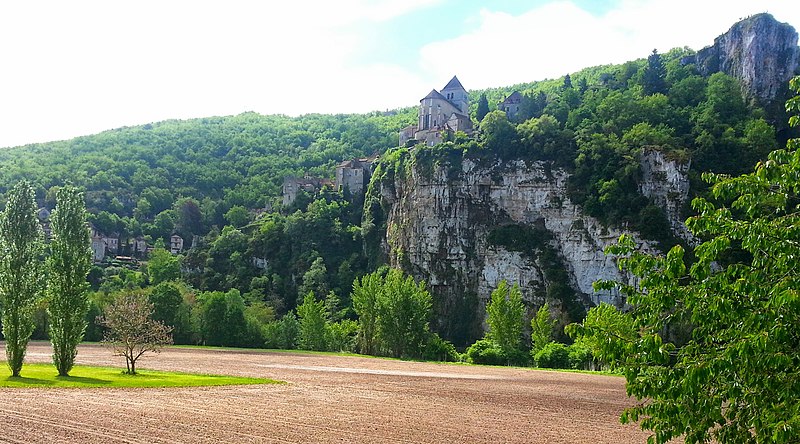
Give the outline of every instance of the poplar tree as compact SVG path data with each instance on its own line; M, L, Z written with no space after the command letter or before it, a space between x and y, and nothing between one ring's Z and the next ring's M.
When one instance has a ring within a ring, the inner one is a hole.
M82 194L74 186L68 185L58 190L56 207L51 218L53 237L50 247L52 251L47 263L50 274L48 284L48 311L50 326L50 337L53 348L53 362L60 376L66 376L73 367L78 345L81 341L87 326L86 317L89 308L87 275L91 266L91 254L89 232L86 223L86 212Z
M2 305L3 333L5 337L7 363L14 377L19 377L29 340L34 328L33 316L37 300L41 297L44 282L42 260L43 246L43 232L36 214L36 207L34 190L28 182L22 180L9 191L5 210L0 215L0 298Z
M510 286L504 279L491 294L489 303L486 308L487 314L487 324L489 325L488 338L493 340L503 351L507 356L521 348L524 323L525 308L522 299L521 292L518 285Z

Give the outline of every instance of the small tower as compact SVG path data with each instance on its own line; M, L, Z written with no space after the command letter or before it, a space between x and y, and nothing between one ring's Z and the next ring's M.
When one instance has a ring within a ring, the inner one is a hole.
M467 92L455 75L441 91L441 95L443 96L460 110L462 114L468 115L469 111L469 101Z

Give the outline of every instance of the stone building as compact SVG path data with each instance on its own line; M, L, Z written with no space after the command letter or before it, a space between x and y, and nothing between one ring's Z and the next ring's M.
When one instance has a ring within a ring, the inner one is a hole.
M115 256L119 251L119 234L113 232L111 235L107 235L99 231L92 223L88 224L90 231L91 247L93 255L93 262L97 263L102 261L109 255Z
M519 91L515 91L507 97L502 101L498 102L497 109L505 112L508 119L512 120L519 115L521 105L523 97Z
M374 162L377 158L377 154L366 158L354 159L340 163L336 168L335 181L335 186L337 190L341 190L348 189L352 196L359 196L363 194L370 179Z
M288 176L284 178L282 190L282 205L287 206L294 202L299 191L302 190L312 194L314 194L319 191L325 186L333 187L333 183L331 180L323 178L312 177L306 174L303 178Z
M174 233L170 238L170 251L173 255L177 255L183 251L184 243L184 239L180 236Z
M453 133L457 131L472 133L472 123L469 117L469 100L467 92L455 75L440 92L434 89L420 101L417 124L405 128L400 131L399 140L401 146L412 140L425 143L430 146L442 142L442 133Z

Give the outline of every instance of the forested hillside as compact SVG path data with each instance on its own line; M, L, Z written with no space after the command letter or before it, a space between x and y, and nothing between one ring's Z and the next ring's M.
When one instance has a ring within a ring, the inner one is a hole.
M185 121L169 121L113 130L72 140L0 150L0 193L24 177L34 184L40 206L53 209L55 190L68 180L84 190L91 221L103 233L120 233L123 253L128 239L144 235L151 245L164 246L175 232L187 239L187 252L176 258L157 248L147 264L133 270L113 264L95 267L89 277L96 292L94 313L117 292L161 284L154 295L179 294L168 320L176 324L176 341L248 345L295 345L277 339L281 316L295 308L310 291L326 303L330 319L354 319L350 298L353 281L383 265L379 242L383 219L379 196L345 196L333 189L299 197L288 209L279 205L283 176L309 174L332 178L335 163L392 149L378 164L373 181L387 180L413 163L425 165L456 158L545 160L571 171L570 197L590 214L611 225L631 225L654 239L670 241L662 211L638 193L639 155L644 147L656 148L675 158L691 161L691 173L699 187L699 173L706 171L739 174L780 144L772 116L746 105L736 80L720 72L705 78L681 60L692 52L684 48L622 64L589 68L558 79L470 93L473 119L480 130L471 138L459 132L437 147L396 148L398 130L416 121L416 108L362 115L264 116L252 113ZM232 340L213 336L208 317L214 303L241 313L239 325L250 333ZM515 90L523 93L522 111L511 119L495 109L497 102ZM195 237L200 241L189 250L188 240Z

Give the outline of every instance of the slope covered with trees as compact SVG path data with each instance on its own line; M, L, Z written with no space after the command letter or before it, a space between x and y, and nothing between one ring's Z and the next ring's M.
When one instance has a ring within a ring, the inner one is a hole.
M737 81L720 73L705 78L680 61L692 51L680 49L623 64L588 68L563 78L471 93L472 115L485 114L473 139L459 133L437 147L396 148L398 130L416 120L415 108L362 115L262 116L254 113L185 121L170 121L114 130L66 141L0 150L0 193L4 202L6 191L22 177L31 180L40 206L52 209L57 189L68 180L85 191L90 221L101 231L131 238L142 235L162 248L174 232L199 242L178 258L159 247L150 254L148 263L138 268L112 264L93 268L89 276L94 292L87 320L92 321L119 292L144 288L154 305L156 318L173 327L176 342L232 345L292 347L306 343L320 349L320 340L301 342L300 331L318 325L304 315L319 315L315 301L323 301L332 343L357 349L351 322L357 318L351 298L354 280L376 270L382 263L379 241L385 219L373 186L363 200L327 188L315 195L303 194L285 209L279 202L284 176L310 174L330 178L338 161L382 152L373 180L390 180L408 167L424 167L468 157L483 161L514 159L543 160L571 171L570 196L588 212L608 224L638 227L643 235L665 242L672 241L662 211L638 193L639 155L645 147L659 149L674 158L690 160L696 193L703 193L700 172L739 173L782 143L770 115L745 105ZM511 119L495 109L498 101L516 90L523 94L522 111ZM34 337L45 337L47 330L44 307L40 307ZM91 322L85 336L99 340L103 333ZM234 334L218 330L218 324L233 326ZM313 294L301 315L298 307Z

